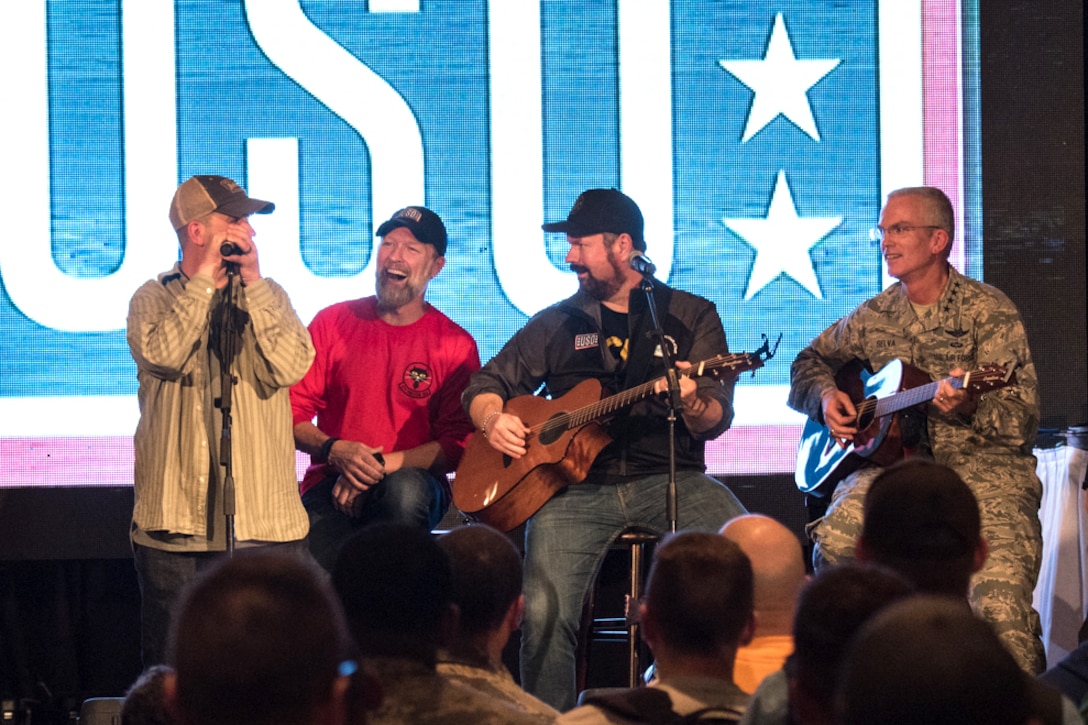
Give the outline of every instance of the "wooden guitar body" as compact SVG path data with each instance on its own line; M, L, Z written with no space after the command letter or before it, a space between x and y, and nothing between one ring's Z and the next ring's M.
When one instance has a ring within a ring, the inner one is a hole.
M603 389L598 379L586 379L555 400L529 395L518 396L505 402L504 412L518 416L531 430L526 442L527 453L517 460L495 450L479 431L470 436L453 484L453 503L464 515L508 532L529 518L554 495L565 487L584 481L597 455L613 441L598 422L653 394L657 381L648 381L614 395L602 397ZM756 352L719 355L696 363L679 373L685 375L735 376L742 372L759 368L774 355L778 341L771 350L769 339L763 335L764 344Z
M453 495L455 506L468 516L503 531L509 531L524 522L561 489L584 480L595 458L612 440L597 421L577 428L557 427L553 430L545 429L529 440L527 454L516 460L495 450L479 431L470 437L454 482ZM590 378L576 386L565 395L555 400L534 396L521 396L508 401L505 412L517 415L529 426L548 421L601 399L602 389L599 381Z

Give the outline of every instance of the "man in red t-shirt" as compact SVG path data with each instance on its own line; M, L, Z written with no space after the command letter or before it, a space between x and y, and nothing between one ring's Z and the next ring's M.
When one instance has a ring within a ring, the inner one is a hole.
M335 304L317 313L309 328L317 354L307 375L291 391L296 448L311 455L312 462L301 484L302 499L310 518L309 546L316 559L330 572L341 544L361 527L376 521L392 521L432 528L440 521L451 499L446 474L456 468L473 425L460 405L460 396L480 364L476 344L470 334L424 300L427 285L444 267L447 238L445 226L435 212L413 205L400 210L380 226L375 296Z

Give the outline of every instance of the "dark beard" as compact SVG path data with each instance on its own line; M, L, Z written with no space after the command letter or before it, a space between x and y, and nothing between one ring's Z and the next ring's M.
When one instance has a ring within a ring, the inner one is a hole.
M607 257L613 273L609 278L599 279L590 274L580 282L581 289L598 301L604 301L613 297L622 287L625 281L625 272L609 248Z

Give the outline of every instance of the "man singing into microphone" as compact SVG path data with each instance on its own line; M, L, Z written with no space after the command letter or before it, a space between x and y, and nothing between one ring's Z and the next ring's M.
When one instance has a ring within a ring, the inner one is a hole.
M462 398L477 428L496 450L515 458L527 455L531 422L502 411L505 401L543 388L554 400L588 378L597 379L613 393L656 379L658 392L665 392L665 369L642 285L645 266L642 213L633 200L615 189L591 189L580 195L565 221L543 225L545 232L565 232L570 248L565 260L578 276L580 288L575 295L536 314L476 376ZM666 506L670 447L666 403L661 396L653 396L615 415L604 427L614 440L596 457L585 481L567 488L547 502L526 524L525 611L522 636L521 675L524 688L562 712L575 706L575 651L583 600L612 541L627 527L635 526L663 533L669 528ZM679 409L676 424L677 527L716 532L725 521L746 511L725 485L705 475L704 444L724 432L732 421L733 380L721 384L712 377L679 376ZM653 280L653 290L670 357L680 369L727 352L726 337L713 303Z
M174 603L184 585L226 548L230 537L224 505L224 468L221 461L223 377L220 360L233 357L230 374L232 476L235 492L234 539L239 550L275 546L306 558L307 516L298 499L295 459L292 443L289 387L305 374L315 356L309 335L282 288L261 276L249 214L272 212L274 204L249 197L236 183L222 176L200 175L188 179L176 191L168 213L181 247L181 262L139 288L130 302L126 337L138 370L140 419L135 435L135 502L131 533L142 602L142 648L145 667L164 662L166 636Z

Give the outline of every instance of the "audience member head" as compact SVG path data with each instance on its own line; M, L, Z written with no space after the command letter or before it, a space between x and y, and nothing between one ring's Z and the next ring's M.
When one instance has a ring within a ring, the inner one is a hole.
M144 670L126 693L121 711L121 725L175 725L177 721L167 703L164 696L164 682L173 671L168 665L155 665Z
M298 559L263 553L249 553L220 562L193 581L183 596L171 631L170 648L175 674L166 681L166 694L180 721L188 725L310 723L341 723L350 679L340 672L345 659L345 644L350 641L339 604L330 588L317 574Z
M452 600L459 610L457 639L474 639L499 631L505 631L507 636L518 626L524 606L522 594L522 563L520 554L507 536L485 525L477 524L455 529L439 538L438 543L449 559L452 573Z
M797 599L808 578L801 545L797 536L773 518L759 514L747 514L731 519L721 529L720 534L736 543L748 557L752 566L754 581L754 607L756 614L756 635L778 635L791 633Z
M364 528L344 544L339 553L333 572L333 584L340 597L351 629L361 653L366 656L406 657L434 666L438 647L447 637L452 624L451 609L452 584L449 559L428 531L402 524L378 523Z
M875 566L851 564L824 570L809 582L800 594L794 627L794 651L787 663L791 707L801 722L807 725L832 722L835 689L842 661L852 637L870 617L893 602L910 596L913 590L909 582L894 572Z
M972 491L954 471L938 464L922 460L908 460L884 470L875 478L865 498L862 530L857 543L857 558L891 568L909 578L919 592L949 595L962 598L967 596L970 578L985 562L988 547L981 533L979 506Z
M738 544L712 533L682 532L668 536L657 546L648 578L645 600L641 608L644 637L657 658L657 673L663 679L672 676L668 664L678 658L727 659L730 673L736 648L751 639L753 627L753 576L750 562Z
M843 725L913 725L920 722L930 725L1024 725L1031 715L1027 678L989 625L973 615L967 607L945 596L917 596L895 604L879 614L863 627L847 654L838 690L837 705Z

